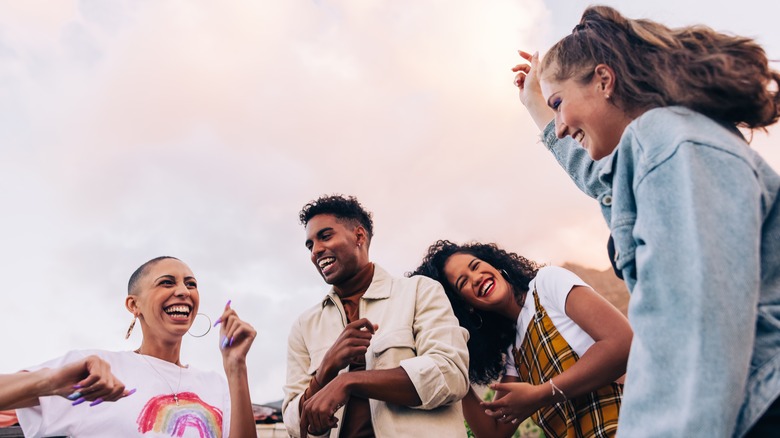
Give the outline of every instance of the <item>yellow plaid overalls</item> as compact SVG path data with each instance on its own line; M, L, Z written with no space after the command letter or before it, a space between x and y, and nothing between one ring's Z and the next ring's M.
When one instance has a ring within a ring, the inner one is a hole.
M532 415L533 420L543 429L547 437L585 438L592 437L612 437L616 435L623 384L611 383L591 393L543 408ZM544 383L563 372L575 363L579 358L553 324L546 311L540 304L536 289L533 289L533 296L536 307L536 313L528 325L525 337L520 347L512 350L520 380L537 385Z

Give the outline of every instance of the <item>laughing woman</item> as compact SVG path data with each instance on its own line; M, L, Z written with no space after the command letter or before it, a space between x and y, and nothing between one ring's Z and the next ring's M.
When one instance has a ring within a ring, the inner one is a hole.
M477 437L511 437L519 422L531 416L548 437L606 437L615 435L622 394L622 385L615 382L624 374L632 335L628 322L619 311L570 271L552 266L539 268L536 264L516 254L507 252L492 244L474 243L460 246L442 239L431 246L421 265L411 275L424 275L441 282L461 326L469 330L470 380L472 384L488 384L500 379L501 383L490 385L496 392L495 402L482 404L473 388L464 399L463 408L467 423Z
M615 271L624 279L631 294L628 314L635 336L628 364L620 432L622 436L777 436L780 424L780 176L748 144L738 128L761 129L775 124L780 116L780 72L770 68L765 51L752 39L717 32L703 25L672 29L654 21L628 19L610 7L598 6L586 9L574 31L554 45L540 61L521 52L530 63L515 66L521 99L543 131L543 141L581 190L598 200L611 232L610 244Z
M174 257L158 257L144 264L135 271L129 280L126 307L140 323L143 335L140 347L134 351L119 352L97 351L75 351L29 370L31 374L47 369L57 370L73 366L76 383L68 393L60 390L57 395L29 399L16 411L26 437L61 435L84 437L121 436L180 437L247 437L256 435L248 388L246 355L256 335L252 327L241 320L228 304L218 321L221 325L220 347L227 381L217 373L200 371L181 363L180 356L182 338L192 325L199 306L199 294L196 279L187 265Z

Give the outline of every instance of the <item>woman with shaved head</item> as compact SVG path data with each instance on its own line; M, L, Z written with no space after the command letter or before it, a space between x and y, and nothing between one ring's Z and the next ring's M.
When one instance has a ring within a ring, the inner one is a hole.
M182 363L180 356L182 338L192 325L197 314L200 300L197 280L188 266L177 258L164 256L150 260L137 269L130 278L125 306L134 315L127 337L138 320L143 334L140 347L133 351L113 352L99 350L75 351L16 375L1 377L14 380L17 396L25 382L28 388L38 386L46 390L29 392L26 398L5 400L15 408L26 437L62 435L85 437L111 436L194 437L233 437L256 436L247 378L246 355L256 335L255 330L247 323L241 320L228 303L215 325L220 325L220 346L226 378L216 373L201 371ZM5 390L0 390L1 402Z

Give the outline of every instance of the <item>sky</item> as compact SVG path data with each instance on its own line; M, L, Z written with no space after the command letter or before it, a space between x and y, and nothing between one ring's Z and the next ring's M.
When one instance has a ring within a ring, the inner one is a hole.
M123 305L128 277L141 263L160 255L176 256L189 264L199 282L201 310L215 320L227 300L259 333L248 356L251 397L256 404L282 399L288 329L298 314L324 296L328 289L309 260L297 214L303 205L323 194L354 194L374 216L375 232L370 258L396 276L415 269L429 245L438 239L490 241L543 263L573 262L603 270L609 266L605 248L608 232L596 203L579 192L538 140L538 131L518 100L510 68L518 62L517 49L543 51L571 31L588 2L569 0L414 1L328 0L251 1L13 0L0 2L0 276L4 288L0 300L0 372L13 372L76 349L134 350L140 343L140 332L124 340L131 317ZM761 0L734 2L685 0L644 2L606 1L628 16L651 18L673 26L703 23L720 30L757 38L772 59L780 59L780 30L774 21L780 7ZM216 330L201 338L185 337L181 360L203 369L222 370ZM754 134L753 145L776 169L780 169L780 130L776 127L767 134Z

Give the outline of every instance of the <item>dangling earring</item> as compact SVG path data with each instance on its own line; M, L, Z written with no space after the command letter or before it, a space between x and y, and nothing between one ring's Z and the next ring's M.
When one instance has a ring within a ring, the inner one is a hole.
M188 334L193 337L198 338L203 337L210 332L210 328L212 327L210 318L209 316L203 313L198 313L197 312L196 317L200 315L204 316L208 321L207 326L206 324L207 329L204 334L197 335L193 335L188 329ZM191 331L192 327L192 325L190 329ZM194 322L193 325L194 327Z
M470 317L475 329L479 329L481 328L483 324L483 320L481 314L478 313L472 308L469 313ZM478 320L478 322L475 321Z
M128 329L126 334L125 339L128 339L130 336L134 328L137 318L134 314L133 319Z

